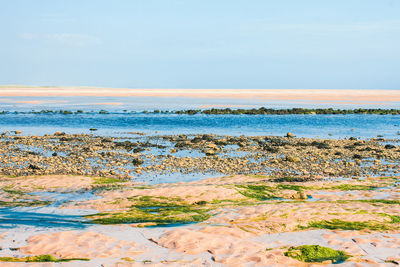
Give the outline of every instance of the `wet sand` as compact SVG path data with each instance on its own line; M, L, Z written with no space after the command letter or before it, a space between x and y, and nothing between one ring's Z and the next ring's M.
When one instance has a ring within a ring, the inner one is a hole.
M155 154L139 154L155 146L140 136L136 143L89 135L70 135L58 132L53 135L39 136L25 136L15 133L3 134L1 147L0 211L0 266L222 266L300 266L331 266L333 261L328 259L313 263L291 257L287 253L293 246L320 246L345 253L349 258L338 266L396 266L400 264L400 182L398 159L399 145L380 144L375 140L328 140L280 137L226 137L205 135L201 136L165 136L175 150L166 146L166 161L158 167L162 172L172 166L183 167L231 168L233 174L187 182L146 184L118 176L118 172L106 172L107 177L86 173L90 166L86 161L96 154L95 169L100 167L100 156L107 159L108 166L125 166L130 162L143 172L147 166L136 166L154 158ZM268 151L269 156L277 153L277 147L281 155L261 162L270 166L283 168L282 173L264 174L258 173L237 175L250 166L252 158L233 159L242 150L255 153ZM51 263L18 263L1 261L23 258L49 254L57 259L75 259L69 262ZM172 155L189 148L193 150L206 150L202 161ZM217 155L231 144L241 145L224 159ZM25 168L16 173L16 165L25 162ZM305 176L313 170L319 175ZM43 152L30 151L39 146ZM129 152L143 146L143 151ZM70 174L59 175L69 168ZM391 171L383 176L381 170ZM287 172L287 168L293 168L294 172ZM49 167L41 167L47 162Z
M271 100L292 100L315 101L322 101L330 103L341 102L359 103L372 102L379 102L382 104L396 102L400 102L400 90L337 90L315 89L137 89L115 88L77 87L34 87L12 86L2 86L0 89L0 97L28 97L33 96L38 97L59 96L81 96L104 97L174 97L201 98L232 99L242 99Z
M328 266L331 261L315 264L303 262L286 256L285 252L292 246L318 245L342 251L352 256L338 266L395 266L400 260L400 222L392 218L400 218L400 192L397 177L338 180L323 180L303 182L273 182L268 176L249 176L237 175L206 179L199 181L167 184L147 185L124 184L118 187L103 184L104 188L96 193L97 199L80 200L72 199L54 208L53 212L72 213L75 209L97 212L99 218L117 212L131 212L132 207L146 200L179 201L206 210L211 216L203 221L197 223L152 227L143 227L147 224L129 223L108 225L88 224L79 229L57 227L29 226L20 221L12 228L0 230L1 246L0 257L8 256L21 257L48 254L58 258L88 258L90 261L74 261L63 263L12 263L2 262L1 266L222 266ZM2 201L13 195L17 201L25 194L39 190L44 191L63 192L67 189L78 192L96 187L97 178L70 176L49 175L39 176L2 178ZM358 229L326 229L320 227L306 227L312 222L340 220L365 226ZM252 188L256 186L268 187L279 198L260 200L244 192L244 188ZM306 200L301 194L309 196ZM31 212L39 208L32 207Z

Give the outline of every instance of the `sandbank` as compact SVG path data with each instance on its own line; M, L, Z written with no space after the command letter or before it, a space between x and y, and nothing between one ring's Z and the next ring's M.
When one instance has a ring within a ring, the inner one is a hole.
M338 90L334 89L240 89L139 89L117 88L76 87L46 87L12 86L0 86L0 97L46 97L50 96L67 97L77 96L98 97L176 97L199 98L234 99L274 100L291 100L322 101L333 102L338 101L353 102L400 102L400 90L366 90L342 89Z

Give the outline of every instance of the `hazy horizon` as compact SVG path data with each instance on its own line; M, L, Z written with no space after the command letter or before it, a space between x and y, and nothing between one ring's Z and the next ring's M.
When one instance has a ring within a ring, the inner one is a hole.
M90 86L92 85L37 85L15 84L0 84L0 88L18 89L19 88L23 89L24 88L78 88L97 89L95 88L102 89L125 89L130 90L128 89L137 90L203 90L201 89L208 90L345 90L363 90L374 91L378 90L387 91L396 91L400 90L400 88L386 89L388 88L150 88L120 87Z

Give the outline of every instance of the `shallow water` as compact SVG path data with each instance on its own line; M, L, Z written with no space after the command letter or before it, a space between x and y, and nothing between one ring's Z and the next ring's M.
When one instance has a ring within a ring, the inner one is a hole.
M89 226L88 224L83 222L83 218L80 214L76 215L72 214L68 214L67 212L57 213L54 209L44 208L36 209L38 208L21 208L18 207L14 208L0 208L0 229L4 229L13 228L20 226L32 226L36 227L57 228L82 229Z
M129 132L143 132L149 134L186 134L209 133L224 135L244 135L248 136L257 135L284 135L288 132L292 132L298 137L341 138L351 137L366 138L373 138L379 135L389 139L399 139L400 125L400 116L392 115L356 115L352 114L346 115L207 115L147 114L139 113L135 114L114 113L110 114L82 114L72 115L50 114L0 114L0 132L17 130L21 130L25 134L40 135L57 131L64 131L68 133L94 133L98 135L123 136L133 136ZM96 132L91 132L89 128L97 128Z
M83 192L74 192L70 193L56 192L39 192L31 193L31 195L39 196L42 201L52 201L52 204L42 207L24 207L0 208L0 228L14 228L20 226L29 226L51 228L83 229L90 225L84 222L87 220L82 216L97 212L92 210L68 209L60 209L60 206L64 203L72 201L83 201L102 198L89 191Z

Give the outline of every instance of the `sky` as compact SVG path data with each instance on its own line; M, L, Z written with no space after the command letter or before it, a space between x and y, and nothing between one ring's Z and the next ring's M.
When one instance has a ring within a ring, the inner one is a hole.
M12 84L54 86L89 86L139 88L225 88L354 89L400 89L400 0L188 0L0 0L0 84Z

